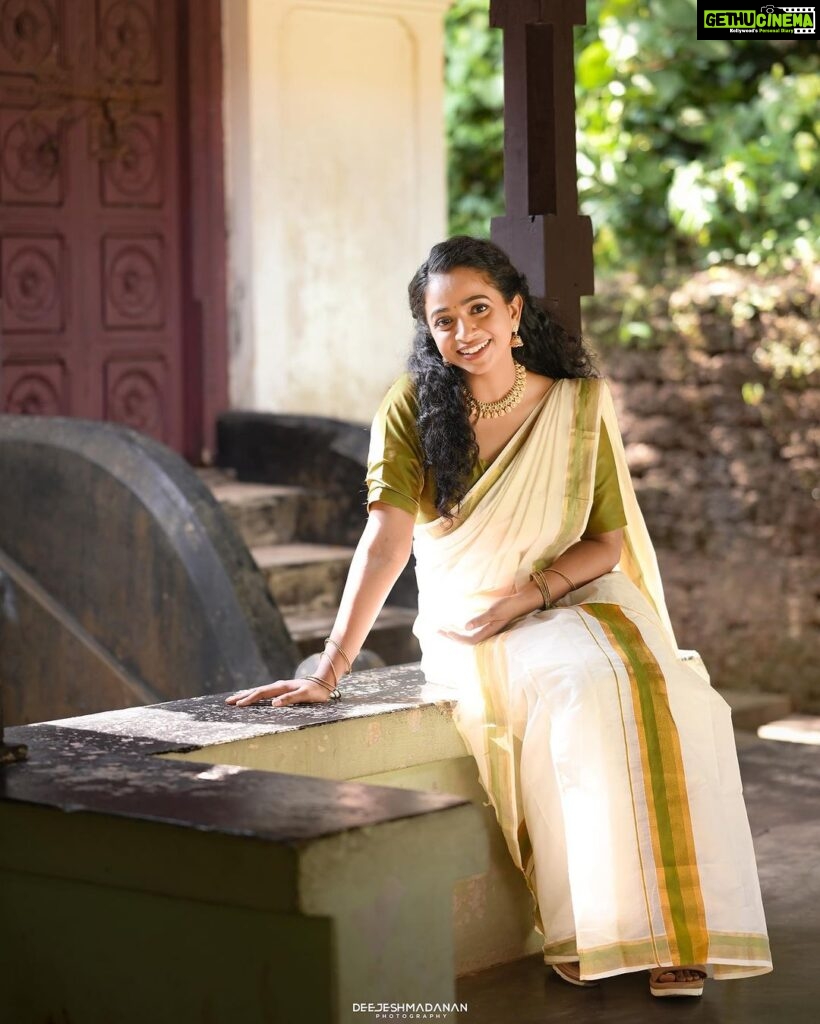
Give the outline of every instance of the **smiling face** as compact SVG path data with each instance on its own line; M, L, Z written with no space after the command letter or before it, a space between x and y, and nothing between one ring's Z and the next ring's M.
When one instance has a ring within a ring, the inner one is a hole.
M509 303L481 272L471 268L460 267L446 273L430 275L425 297L425 313L428 327L443 359L471 374L487 373L512 364L511 341L512 333L520 321L522 299L517 294Z

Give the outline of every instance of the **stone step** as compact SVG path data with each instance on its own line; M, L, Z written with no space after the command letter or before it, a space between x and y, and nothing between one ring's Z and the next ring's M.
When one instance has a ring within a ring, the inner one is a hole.
M417 613L414 609L388 605L382 609L366 641L366 648L378 654L388 666L417 662L421 656L418 639L410 632ZM290 610L285 615L286 624L291 635L305 657L323 650L323 639L328 636L333 624L336 612L336 608L327 611L307 612L299 610Z
M791 714L782 718L770 721L760 726L757 730L757 735L762 739L776 740L781 742L798 743L820 746L820 716L800 714Z
M313 539L327 533L327 524L332 521L328 496L293 486L247 483L237 481L231 471L208 468L197 472L233 521L267 580L270 591L284 615L289 630L304 656L319 652L333 623L353 552L350 547L312 543ZM420 649L411 629L416 613L415 609L388 605L383 609L368 639L367 647L391 665L417 661L420 657Z
M746 731L755 731L765 724L788 716L792 710L792 702L788 696L781 694L752 692L726 689L717 690L729 704L732 710L732 720L734 728Z
M209 468L197 471L200 477L231 518L248 547L267 546L299 540L313 540L325 536L327 523L332 521L332 502L329 496L297 486L239 482L230 471Z
M313 613L337 610L354 551L351 547L297 542L293 543L257 546L251 547L251 554L266 578L269 589L283 614L290 612Z

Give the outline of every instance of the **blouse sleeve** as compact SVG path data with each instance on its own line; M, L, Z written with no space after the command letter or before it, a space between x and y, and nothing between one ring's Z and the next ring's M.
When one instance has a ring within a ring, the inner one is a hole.
M423 456L416 426L416 400L411 378L406 373L394 383L387 393L375 415L371 427L366 479L368 511L373 501L382 501L402 509L414 516L418 513L420 495L424 484Z
M585 534L598 534L618 529L627 525L617 477L617 472L610 440L605 426L602 421L596 464L593 500Z

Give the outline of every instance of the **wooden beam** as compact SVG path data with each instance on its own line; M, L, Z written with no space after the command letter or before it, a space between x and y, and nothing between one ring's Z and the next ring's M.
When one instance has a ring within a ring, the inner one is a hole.
M490 24L504 30L505 129L504 164L506 215L492 219L492 239L502 246L528 278L532 291L556 319L572 332L581 332L580 296L594 293L591 220L578 214L576 158L573 27L586 22L586 0L490 0Z

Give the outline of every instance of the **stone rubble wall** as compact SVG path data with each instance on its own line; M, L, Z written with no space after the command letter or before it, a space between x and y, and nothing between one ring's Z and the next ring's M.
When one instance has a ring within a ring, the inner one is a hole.
M719 270L695 275L679 286L647 289L627 280L606 283L586 307L585 335L598 357L598 367L610 379L636 491L658 552L670 612L680 646L699 650L717 687L789 693L799 711L820 711L820 544L820 382L817 325L820 308L820 282L798 273L773 281L737 271Z

